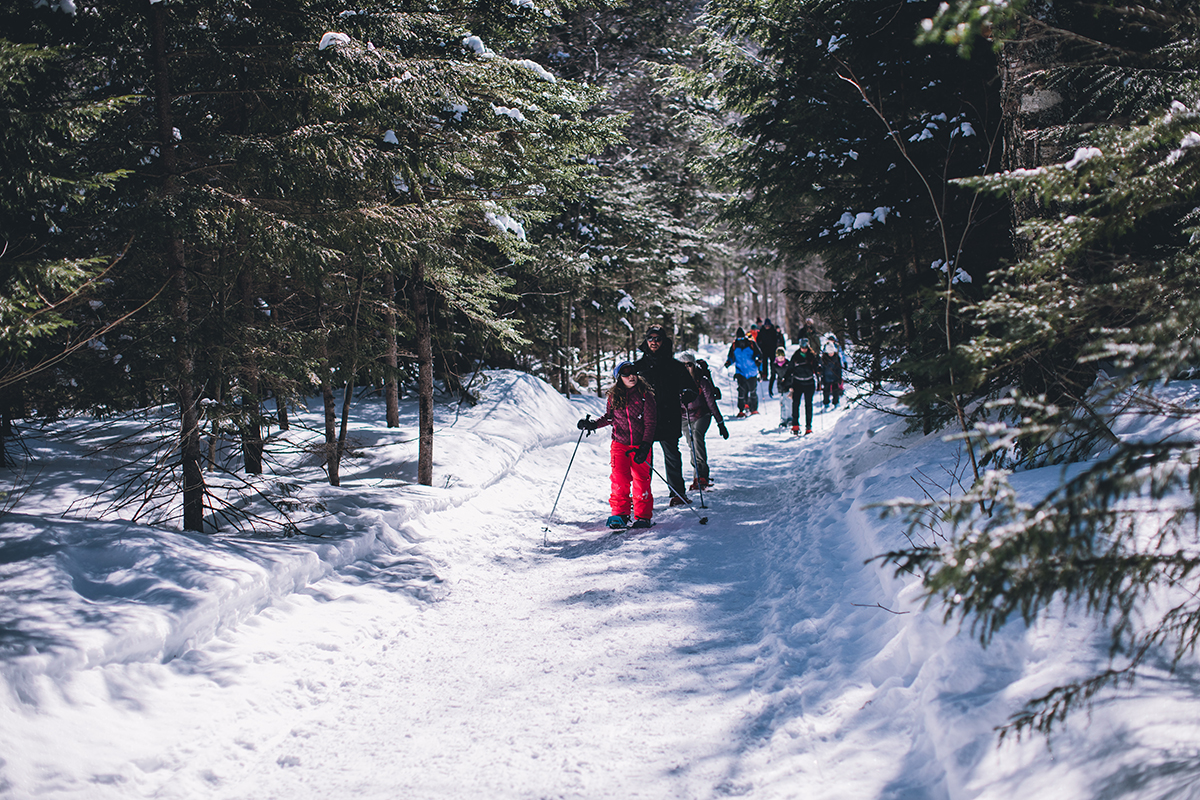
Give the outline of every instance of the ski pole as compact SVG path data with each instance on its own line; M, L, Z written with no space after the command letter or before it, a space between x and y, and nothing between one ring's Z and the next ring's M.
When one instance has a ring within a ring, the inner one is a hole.
M707 524L708 520L708 516L700 516L698 512L692 507L685 497L681 496L676 490L671 487L669 482L651 465L651 470L654 475L667 484L668 490L676 495L682 501L683 505L699 517L699 524Z
M543 529L544 534L549 533L549 522L553 517L555 511L572 464L586 430L581 428L578 439L570 459L557 495L551 510L547 518L547 523ZM585 415L585 421L590 420L590 413ZM546 541L546 536L544 535L544 544Z

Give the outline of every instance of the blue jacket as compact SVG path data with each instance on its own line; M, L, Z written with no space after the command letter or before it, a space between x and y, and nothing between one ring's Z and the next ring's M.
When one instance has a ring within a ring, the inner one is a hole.
M764 362L761 352L754 341L746 337L738 337L731 345L725 366L736 364L736 373L744 377L758 377Z

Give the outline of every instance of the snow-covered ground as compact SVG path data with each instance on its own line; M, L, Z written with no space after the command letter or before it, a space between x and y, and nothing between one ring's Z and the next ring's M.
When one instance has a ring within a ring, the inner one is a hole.
M777 429L778 407L764 396L761 415L729 422L730 440L709 433L714 488L688 508L667 509L662 479L655 479L657 526L638 533L607 532L607 431L579 440L574 421L603 407L599 398L564 398L526 374L495 372L475 407L439 406L434 488L415 486L415 406L406 408L400 429L387 430L378 400L357 403L351 435L357 446L340 488L329 487L299 444L316 434L297 429L271 446L274 459L303 466L304 479L268 487L313 520L291 539L185 534L145 524L81 521L89 493L129 451L94 446L135 428L136 420L102 427L81 419L74 436L30 441L34 461L0 526L0 795L9 798L751 798L1143 798L1200 796L1200 685L1191 674L1145 681L1071 720L1055 740L997 741L994 729L1029 698L1104 661L1092 626L1071 614L1004 631L986 651L921 605L919 587L869 558L905 542L899 522L881 521L872 504L944 484L958 459L954 443L905 433L905 423L880 411L852 407L818 414L813 436L795 438ZM1020 476L1026 487L1058 479L1047 470ZM717 369L729 409L735 393L728 375ZM319 429L317 406L299 422ZM553 517L547 519L565 473L566 483Z

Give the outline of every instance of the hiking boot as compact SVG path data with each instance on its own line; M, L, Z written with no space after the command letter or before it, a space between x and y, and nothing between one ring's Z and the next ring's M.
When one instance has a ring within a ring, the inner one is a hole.
M629 529L641 529L650 527L654 524L650 519L638 518L629 525Z
M805 436L806 435L812 434L812 430L811 428L807 428L805 432Z
M629 517L626 515L615 514L609 517L606 524L608 528L617 529L629 526Z
M673 496L670 501L669 506L673 507L691 503L692 501L689 499L684 497L682 498L678 496Z

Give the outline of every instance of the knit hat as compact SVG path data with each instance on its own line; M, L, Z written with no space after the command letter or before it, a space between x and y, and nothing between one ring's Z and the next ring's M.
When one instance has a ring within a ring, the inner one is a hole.
M764 319L764 327L772 324L771 319L768 317Z
M827 341L824 348L824 352L831 355L836 353L836 347L833 341Z
M735 334L735 338L745 338L745 330L739 326L736 330Z
M612 374L613 378L618 378L621 370L627 366L631 368L635 366L633 362L625 360L618 363L614 369ZM635 372L636 375L636 369Z
M681 361L685 363L695 363L696 359L695 355L689 351L685 351L678 356Z
M799 342L799 346L801 349L809 347L809 342L808 338L801 338Z
M652 335L656 335L660 337L665 341L668 337L665 328L661 325L656 324L648 327L646 334L647 339Z
M777 347L776 352L776 356L781 356L785 355L785 349L782 347Z

